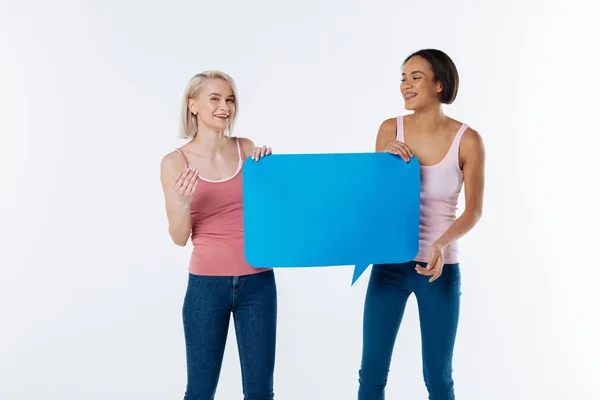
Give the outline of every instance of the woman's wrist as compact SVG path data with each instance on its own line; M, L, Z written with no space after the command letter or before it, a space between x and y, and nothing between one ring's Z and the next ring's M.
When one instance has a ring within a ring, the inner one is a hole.
M448 243L444 243L442 239L443 238L438 238L433 244L433 246L438 248L441 250L442 250L448 246Z

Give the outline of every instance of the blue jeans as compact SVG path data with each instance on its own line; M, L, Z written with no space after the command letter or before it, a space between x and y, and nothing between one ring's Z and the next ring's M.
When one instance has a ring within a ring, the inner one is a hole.
M188 380L184 400L213 400L215 395L221 369L231 314L234 322L241 367L244 400L274 400L273 385L276 339L277 303L276 283L273 270L257 274L235 277L189 275L189 279L183 307L183 320L185 336Z
M460 289L460 273L459 264L444 264L442 275L436 281L429 283L430 276L419 275L415 270L416 261L401 264L373 265L365 301L363 321L363 348L361 366L359 374L358 400L383 400L394 346L408 297L413 293L417 298L421 333L423 374L430 400L454 400L454 384L452 376L452 358L459 317Z

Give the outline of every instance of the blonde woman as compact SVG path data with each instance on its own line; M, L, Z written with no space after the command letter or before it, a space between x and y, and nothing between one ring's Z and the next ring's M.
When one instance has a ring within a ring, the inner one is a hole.
M208 71L192 77L185 91L182 108L182 137L190 140L187 144L165 156L161 164L161 179L169 224L169 233L174 243L184 247L191 236L193 250L189 266L188 284L183 306L183 318L187 364L187 385L184 400L206 400L214 398L219 378L231 314L234 322L241 367L243 391L246 400L269 400L274 398L273 389L277 309L277 298L275 277L272 269L255 269L246 262L244 255L244 243L242 193L242 165L248 154L256 161L272 152L265 146L258 149L250 139L230 136L238 109L235 83L227 74L217 71Z

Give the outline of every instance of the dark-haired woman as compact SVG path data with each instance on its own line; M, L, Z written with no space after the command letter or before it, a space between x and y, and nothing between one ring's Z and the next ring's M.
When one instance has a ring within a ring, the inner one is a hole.
M400 90L410 114L385 120L381 125L376 140L376 151L391 153L407 161L416 156L421 166L421 195L419 241L419 252L413 261L400 264L374 265L368 285L363 316L363 348L359 379L359 400L383 400L394 346L408 297L414 293L418 304L421 335L423 374L430 400L455 400L452 361L459 316L460 276L457 240L471 230L482 216L485 152L480 135L468 126L445 115L441 105L453 103L458 92L459 78L455 64L443 51L432 49L425 49L412 54L404 62ZM460 217L456 218L457 202L464 183L465 207ZM394 203L390 200L390 210L393 215Z

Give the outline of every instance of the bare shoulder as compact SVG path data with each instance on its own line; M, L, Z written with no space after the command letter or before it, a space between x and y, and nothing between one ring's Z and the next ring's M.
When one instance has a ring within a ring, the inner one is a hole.
M181 170L186 168L185 162L180 154L175 150L163 156L161 163L161 170Z
M378 138L388 140L386 141L392 140L396 137L397 123L397 118L388 118L382 122L379 128L378 134Z
M187 167L186 163L181 155L176 150L167 154L162 158L160 166L160 173L162 184L165 185L170 182L174 182L178 174L185 171Z
M482 162L485 158L485 149L484 145L483 140L479 132L469 127L465 132L462 137L460 143L459 149L461 164L465 164L465 161L469 162L473 162L473 161L477 163Z
M392 142L396 138L397 118L388 118L381 123L377 134L375 146L375 152L382 152L390 142Z
M246 154L248 155L252 154L255 148L255 144L251 139L243 137L237 137Z
M461 147L466 147L464 148L476 151L484 151L484 145L483 140L479 132L469 127L465 131L461 140Z
M388 118L381 123L380 128L380 132L387 132L385 133L393 132L395 133L397 126L397 118Z

